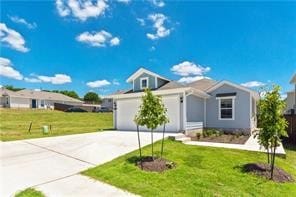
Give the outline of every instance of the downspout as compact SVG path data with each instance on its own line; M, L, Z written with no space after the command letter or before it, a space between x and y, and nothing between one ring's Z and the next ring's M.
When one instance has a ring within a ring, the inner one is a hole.
M204 98L204 121L203 126L205 129L206 126L206 122L207 118L206 115L207 117L206 106L207 108L206 103L206 98Z
M186 125L187 121L187 101L185 100L187 100L186 96L186 92L184 92L183 95L183 130L186 131L186 126L187 124Z
M295 98L294 105L294 110L296 110L296 84L295 82L294 95L294 100Z

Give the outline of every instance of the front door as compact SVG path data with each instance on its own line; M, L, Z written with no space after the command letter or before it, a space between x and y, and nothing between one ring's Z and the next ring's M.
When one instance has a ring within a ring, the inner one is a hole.
M36 99L32 99L32 108L36 108L37 106L37 104Z

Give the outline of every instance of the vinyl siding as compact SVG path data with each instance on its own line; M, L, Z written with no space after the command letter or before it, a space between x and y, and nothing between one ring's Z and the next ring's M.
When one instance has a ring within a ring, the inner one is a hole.
M250 121L250 102L251 104L250 99L251 98L250 93L236 88L225 84L219 88L209 93L213 96L211 98L207 99L206 110L207 110L206 123L206 127L212 128L233 129L249 129L251 128ZM220 100L216 99L216 94L225 93L234 93L232 92L236 92L235 104L234 109L234 120L219 120L219 101Z
M204 120L204 99L202 98L197 97L193 95L189 95L186 99L187 122L203 122Z
M151 89L155 89L156 87L155 80L155 76L150 75L145 73L143 73L143 74L139 76L139 77L134 80L134 91L140 91L141 89L140 82L141 84L141 78L145 78L148 77L148 87Z

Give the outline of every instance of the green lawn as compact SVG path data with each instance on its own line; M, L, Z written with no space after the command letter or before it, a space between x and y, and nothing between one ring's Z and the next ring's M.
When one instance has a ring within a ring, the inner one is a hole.
M135 151L118 158L110 162L81 173L86 175L139 195L146 196L295 196L296 192L296 182L292 183L275 183L266 179L262 178L242 172L242 166L247 163L252 162L265 162L266 155L263 153L217 148L194 146L187 145L169 140L165 140L165 158L177 163L176 169L169 170L163 173L149 172L142 171L132 162L139 152ZM296 180L296 150L287 150L287 158L276 158L276 165L282 168L293 175ZM147 156L150 152L150 146L145 148L144 152ZM160 149L159 141L156 145L156 149Z
M43 193L32 188L28 188L28 189L22 191L16 194L15 197L45 197L45 195Z
M110 129L113 127L112 118L112 113L68 113L57 111L46 110L18 109L0 109L0 128L1 140L4 141L32 138L53 136L73 134L91 132L99 131L105 129ZM41 129L43 125L52 125L52 131L48 134L43 134ZM28 132L29 126L31 121L33 122L32 127L31 133Z

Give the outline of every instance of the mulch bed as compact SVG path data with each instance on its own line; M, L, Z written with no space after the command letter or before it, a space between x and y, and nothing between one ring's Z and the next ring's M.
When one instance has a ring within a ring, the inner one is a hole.
M270 165L261 163L251 163L244 165L243 168L244 171L250 173L270 179ZM273 181L282 183L287 182L292 182L294 181L293 177L282 169L279 168L275 166L274 169Z
M210 142L223 143L240 144L245 144L245 143L249 138L251 136L244 135L240 135L238 136L230 134L225 134L221 135L213 135L205 137L201 136L200 138L195 137L191 137L191 140L194 141Z
M154 159L150 156L146 157L143 157L141 161L137 161L136 164L140 169L147 171L162 172L176 167L175 163L167 160L163 158L154 158Z

